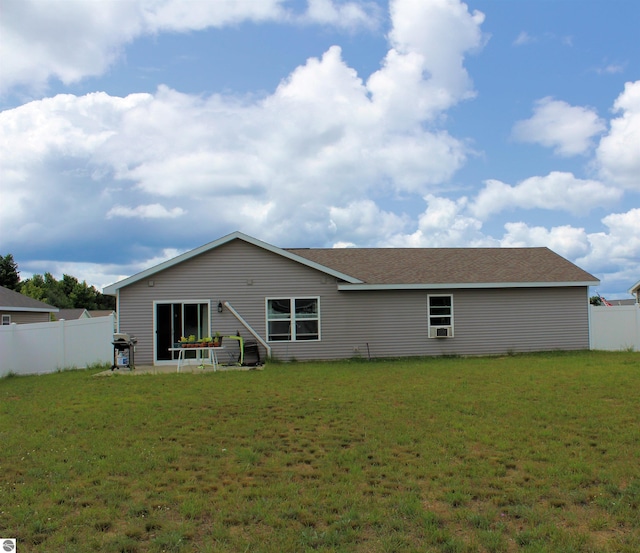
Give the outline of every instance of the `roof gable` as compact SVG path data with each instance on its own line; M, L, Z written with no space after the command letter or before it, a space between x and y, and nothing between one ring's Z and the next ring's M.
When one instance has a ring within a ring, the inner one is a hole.
M294 261L310 267L350 283L357 283L361 281L348 275L339 272L332 268L320 265L312 260L299 256L289 251L276 247L244 234L240 232L235 232L226 236L197 248L184 253L160 264L110 285L104 288L103 293L106 295L114 295L117 290L149 277L159 272L179 264L183 262L235 240L240 240Z

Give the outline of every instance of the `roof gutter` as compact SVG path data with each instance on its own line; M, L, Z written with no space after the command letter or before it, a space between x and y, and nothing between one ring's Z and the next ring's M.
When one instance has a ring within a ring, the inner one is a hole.
M573 287L598 286L601 281L595 280L596 281L564 282L519 282L475 283L427 283L405 284L362 284L338 283L338 290L343 291L369 291L400 290L417 290L452 289L484 289L507 288L540 288Z

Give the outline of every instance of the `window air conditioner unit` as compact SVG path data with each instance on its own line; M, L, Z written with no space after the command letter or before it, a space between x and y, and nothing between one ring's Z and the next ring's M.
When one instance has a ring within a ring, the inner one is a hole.
M430 328L430 338L446 338L453 337L453 330L452 326L434 326Z

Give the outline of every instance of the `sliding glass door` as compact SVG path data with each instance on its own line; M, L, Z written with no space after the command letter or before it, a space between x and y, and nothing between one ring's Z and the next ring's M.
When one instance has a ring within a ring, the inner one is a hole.
M165 361L171 362L177 359L177 352L168 351L183 337L188 337L192 335L199 339L210 335L209 304L208 300L203 301L167 302L155 302L155 332L156 336L155 355L155 360L160 362Z

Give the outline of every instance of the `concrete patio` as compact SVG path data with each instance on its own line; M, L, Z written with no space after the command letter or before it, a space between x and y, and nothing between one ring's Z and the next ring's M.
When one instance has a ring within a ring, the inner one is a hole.
M132 370L126 368L120 369L103 371L94 375L97 377L107 377L119 375L126 376L134 376L177 373L177 365L150 366L146 365L141 365ZM210 365L205 365L204 368L196 364L191 365L183 365L179 373L197 373L201 374L218 372L264 370L264 365L253 366L220 365L215 369Z

